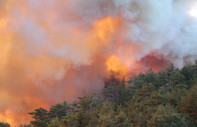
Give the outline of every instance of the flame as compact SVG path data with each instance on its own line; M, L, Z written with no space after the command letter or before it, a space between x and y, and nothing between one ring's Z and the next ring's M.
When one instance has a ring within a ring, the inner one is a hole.
M126 65L118 56L113 55L109 57L106 63L107 69L109 72L115 73L116 78L122 79L122 77L127 75L129 72L129 67L127 66Z
M110 43L115 38L113 38L117 31L119 32L121 31L117 29L121 26L120 19L119 17L113 18L109 16L97 21L96 22L93 29L94 31L93 39L95 43L93 43L99 45L100 51L102 51L102 49L106 49L107 45L108 47ZM123 79L121 78L129 73L129 68L127 63L129 62L127 61L123 62L123 60L119 57L116 55L111 55L107 60L105 63L105 64L107 67L108 72L109 72L114 74L116 78ZM94 49L95 51L95 48Z
M115 33L117 29L120 24L119 17L115 18L110 17L108 16L109 17L105 17L102 19L96 20L91 32L92 33L93 33L88 41L88 45L87 45L92 52L94 53L100 51L104 51L110 43L111 42L113 38L112 38Z
M4 92L0 92L0 102L2 103L1 106L7 106L8 105L10 101L15 101L13 99L7 92L3 91ZM12 117L11 119L12 113L9 109L5 109L4 113L0 113L0 120L6 122L10 124L13 124L13 120Z
M13 121L13 117L10 116L12 116L12 112L8 110L7 111L6 109L5 114L1 114L0 112L0 120L4 122L9 123L10 125L14 125L17 124Z
M110 39L108 38L112 36L111 35L115 32L115 29L119 21L118 22L118 18L116 18L106 17L102 19L99 21L97 21L94 27L95 34L94 36L98 38L100 38L98 39L102 42L109 42L105 39Z

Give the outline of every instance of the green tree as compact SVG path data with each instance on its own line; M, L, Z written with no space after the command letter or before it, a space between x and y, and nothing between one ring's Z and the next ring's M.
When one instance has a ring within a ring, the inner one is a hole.
M197 60L196 60L194 65L193 65L195 73L197 73Z
M193 118L196 123L197 123L197 84L193 86L187 93L185 97L182 97L181 101L179 102L178 107L179 111L184 113L188 115L192 118Z
M60 127L79 127L79 123L80 125L79 120L80 122L79 118L79 114L77 113L66 113L68 114L64 117L63 118L61 122Z
M184 83L183 80L181 84L187 84L189 87L188 88L192 87L190 86L192 85L196 82L194 82L195 71L194 66L190 65L187 65L183 67L180 72L181 72L181 73L184 77Z
M51 120L51 123L47 126L50 127L60 127L60 122L58 118L58 117L55 118Z
M66 102L61 103L63 104L57 104L51 107L49 111L48 116L52 119L58 117L56 118L60 119L64 116L66 116L67 111L70 109Z
M33 127L30 125L23 124L25 125L21 124L23 125L19 125L19 127Z
M97 127L113 127L111 126L115 127L115 111L114 113L115 108L113 104L109 102L107 102L103 104L98 114L98 117L97 122L98 120L97 125Z
M168 77L166 72L165 71L161 71L157 73L156 72L155 84L156 88L159 88L167 84L168 84Z
M116 100L118 96L118 86L114 83L113 82L111 83L104 88L103 90L103 94L104 98L110 101L116 101Z
M179 84L184 83L185 79L184 75L182 75L178 70L173 76L172 74L171 81L171 82L174 88L177 84Z
M33 112L28 113L33 116L32 117L36 120L32 121L31 120L31 125L35 127L47 127L48 124L50 120L48 116L48 111L43 108L38 108L40 109L37 109Z
M146 73L145 76L145 82L147 83L154 84L155 82L155 77L156 79L155 75L156 76L153 70L152 69L151 67Z
M168 101L169 103L167 96L166 98L166 93L165 89L162 88L157 91L154 91L152 92L150 97L150 101L149 105L156 106L163 104L164 105L168 104Z
M160 105L157 110L152 116L152 117L148 122L148 127L188 127L187 121L185 120L183 116L175 111L175 109L174 109L169 105L165 105L167 106Z
M140 88L144 85L147 84L151 84L155 85L156 79L156 75L152 69L150 69L144 74L142 73L137 76L131 77L129 82L133 84L137 90L138 89Z
M102 103L103 101L100 96L95 93L91 94L90 94L83 96L85 97L79 98L79 101L77 105L77 114L79 126L82 127L89 125L90 123L93 119L93 117L92 117L97 106L98 107L102 106Z
M173 83L173 75L179 70L173 65L175 64L171 64L166 70L169 84L170 85L174 84Z
M115 119L115 126L118 127L131 127L132 125L129 121L127 113L123 111L122 110L123 107L122 106L120 111L117 112L119 113L115 116L114 121Z
M150 119L152 115L155 111L156 110L154 105L155 105L151 100L151 95L154 90L155 92L155 87L151 84L146 84L148 85L144 85L141 89L137 90L137 92L136 93L128 103L128 118L133 125L135 126L146 127L147 125L147 120L149 120Z
M172 90L173 91L167 91L166 95L165 95L168 100L168 102L172 105L176 107L181 99L183 97L187 95L185 94L189 91L187 91L188 86L187 85L183 85L179 84L180 85L176 85Z
M0 122L0 127L10 127L10 124L2 122Z
M146 84L145 78L145 74L142 73L136 76L131 77L129 82L132 84L133 84L134 88L135 89L139 89L140 88L145 84Z

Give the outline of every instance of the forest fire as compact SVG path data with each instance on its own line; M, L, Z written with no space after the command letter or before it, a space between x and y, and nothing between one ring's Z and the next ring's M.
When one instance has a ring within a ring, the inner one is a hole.
M193 63L197 56L197 45L196 41L197 27L197 22L193 20L192 16L196 17L196 9L191 7L194 1L187 2L181 1L163 0L157 1L151 0L140 2L137 0L113 0L109 1L105 0L29 0L1 0L0 3L0 121L8 122L15 125L28 123L31 118L27 113L41 106L47 108L54 104L65 100L69 103L77 99L77 97L82 96L93 91L98 91L105 86L105 79L109 78L112 74L119 79L128 75L144 72L150 68L156 71L164 69L172 62L180 67L188 63ZM189 14L186 14L190 8Z

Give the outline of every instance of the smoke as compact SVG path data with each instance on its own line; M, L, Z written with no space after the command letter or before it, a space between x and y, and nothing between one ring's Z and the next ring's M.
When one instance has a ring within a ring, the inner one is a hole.
M31 0L1 0L0 3L0 120L10 122L13 126L22 123L28 123L30 119L27 113L41 106L47 108L51 105L66 100L70 102L77 99L77 97L93 91L102 89L105 84L104 80L110 77L111 73L115 73L117 79L130 73L138 73L147 70L150 66L156 71L163 69L172 62L181 68L184 64L193 63L197 57L197 18L190 12L196 8L196 0L113 0Z

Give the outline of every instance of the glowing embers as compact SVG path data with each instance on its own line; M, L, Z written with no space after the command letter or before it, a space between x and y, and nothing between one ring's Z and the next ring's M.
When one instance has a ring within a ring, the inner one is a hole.
M108 71L114 73L114 74L116 78L121 78L129 73L129 67L125 66L127 65L125 64L124 63L118 56L113 55L109 57L106 63L107 69Z
M193 6L192 7L188 12L191 16L197 18L197 4L196 4Z

